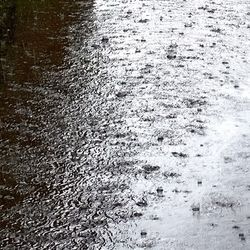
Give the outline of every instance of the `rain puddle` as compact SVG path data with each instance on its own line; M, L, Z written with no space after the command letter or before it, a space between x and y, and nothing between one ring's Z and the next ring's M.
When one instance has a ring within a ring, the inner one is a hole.
M249 7L247 1L155 1L151 0L135 1L59 1L12 0L0 3L1 18L0 31L1 48L0 89L0 210L0 249L123 249L249 249L250 160L249 149L250 145L249 54L250 32Z

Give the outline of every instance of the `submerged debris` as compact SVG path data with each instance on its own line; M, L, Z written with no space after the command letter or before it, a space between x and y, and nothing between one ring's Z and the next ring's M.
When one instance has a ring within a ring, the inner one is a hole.
M150 20L148 19L141 19L137 22L142 23L146 23Z
M230 208L232 208L234 205L234 203L229 201L216 201L215 204L221 207Z
M243 241L247 240L246 239L244 233L239 233L239 238Z
M102 37L102 42L105 43L107 43L109 40L109 38L105 36Z
M176 58L176 55L170 54L166 56L168 57L167 58L171 60Z
M200 204L199 203L197 204L193 204L191 207L191 208L193 212L200 212Z
M150 164L142 166L143 169L145 173L150 173L156 171L160 169L160 167L156 165L152 166L154 165L148 165Z
M148 234L147 233L146 230L142 230L141 232L141 236L144 237Z
M116 96L119 98L122 98L127 96L127 92L119 92L117 94L116 92Z
M148 202L144 199L146 198L142 198L140 201L136 202L136 205L140 207L144 207L148 206Z
M169 178L176 178L181 176L181 175L175 172L165 172L163 173L164 177Z
M140 212L134 212L132 215L132 217L141 217L143 214Z
M157 139L158 142L162 142L164 139L164 137L163 136L159 136Z
M162 187L158 187L156 190L158 195L162 195L163 193L163 188Z
M175 157L179 157L184 158L188 157L188 155L184 153L180 152L172 152L172 155Z

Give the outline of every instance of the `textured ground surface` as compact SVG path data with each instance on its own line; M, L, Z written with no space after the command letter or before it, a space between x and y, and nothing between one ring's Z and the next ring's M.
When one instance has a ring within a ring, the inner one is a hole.
M131 1L58 1L52 5L49 0L45 6L33 7L30 12L16 12L20 16L13 28L15 35L10 37L1 52L2 72L0 119L1 133L0 178L1 222L0 226L1 248L6 249L181 249L250 249L250 243L250 30L250 8L248 0L182 1L156 1L151 0Z

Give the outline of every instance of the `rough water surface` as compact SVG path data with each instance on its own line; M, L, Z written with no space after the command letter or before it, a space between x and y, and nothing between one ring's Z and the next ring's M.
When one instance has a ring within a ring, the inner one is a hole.
M1 21L0 122L0 249L165 249L250 249L250 49L250 6L247 0L226 0L156 1L152 0L66 1L21 1L17 0L1 7L4 14Z

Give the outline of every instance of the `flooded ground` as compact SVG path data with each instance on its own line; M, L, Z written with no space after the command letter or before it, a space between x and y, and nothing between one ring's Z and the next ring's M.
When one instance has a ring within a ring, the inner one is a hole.
M250 249L250 70L250 8L248 0L204 1L155 1L151 0L131 1L59 1L23 1L1 2L1 17L0 131L0 231L0 249L184 249Z

